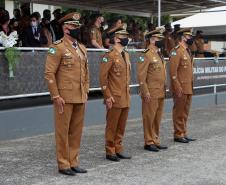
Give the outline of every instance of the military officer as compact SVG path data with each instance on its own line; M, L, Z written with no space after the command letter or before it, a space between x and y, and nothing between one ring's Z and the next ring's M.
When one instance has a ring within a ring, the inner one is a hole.
M187 121L191 104L193 91L193 59L190 51L188 48L188 46L193 44L191 29L187 28L186 29L182 29L178 31L177 36L179 43L171 52L170 57L170 70L171 88L173 95L174 102L173 111L174 134L174 139L176 142L187 143L196 139L189 138L187 134Z
M111 43L113 44L113 48L108 52L104 55L102 60L100 63L100 75L99 73L100 85L101 85L107 112L106 118L107 124L106 122L105 139L106 159L113 161L120 161L120 159L129 159L132 157L125 152L122 143L123 138L130 105L130 95L129 90L130 76L131 66L128 52L124 48L128 43L128 31L121 29L114 32L111 36Z
M81 44L77 42L77 38L79 38L80 28L79 18L80 20L80 14L75 12L66 15L58 21L62 26L64 33L64 37L60 40L56 42L50 47L46 61L45 72L45 78L47 81L49 90L54 103L55 121L55 127L56 149L59 172L66 175L74 175L77 173L86 173L87 171L79 167L79 152L84 119L85 104L87 100L87 96L89 89L89 74L86 48Z
M144 138L145 142L144 149L150 151L157 152L161 149L167 149L167 147L160 144L159 134L160 124L162 116L164 105L165 90L166 80L166 75L165 62L160 51L160 49L164 43L162 39L165 37L162 34L162 29L157 29L147 33L145 38L148 39L150 44L147 49L143 51L141 55L137 64L137 78L140 85L141 96L142 100L142 110L144 133Z

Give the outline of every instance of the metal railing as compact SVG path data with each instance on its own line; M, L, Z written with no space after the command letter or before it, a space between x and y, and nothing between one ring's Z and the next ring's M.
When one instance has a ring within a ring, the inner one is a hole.
M21 98L38 97L43 96L47 96L51 94L48 92L41 92L43 93L39 93L23 94L18 95L4 96L0 96L0 100L9 100ZM193 88L196 89L202 89L213 88L213 93L216 94L217 94L217 87L222 87L226 86L226 84L214 84L214 85L198 86ZM102 89L99 87L97 88L90 88L89 91L92 92L96 91L100 91ZM130 85L130 87L139 87L139 84L132 84L134 85ZM169 89L168 89L165 91L169 92Z

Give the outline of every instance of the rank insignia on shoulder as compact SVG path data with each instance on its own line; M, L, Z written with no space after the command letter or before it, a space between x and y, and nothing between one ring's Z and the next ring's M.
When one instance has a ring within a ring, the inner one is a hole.
M108 62L108 58L104 57L103 56L102 62L107 63Z
M61 43L62 41L63 40L58 40L53 43L56 45L57 45Z
M176 51L172 51L170 55L172 56L176 56L177 55Z
M139 62L143 63L144 61L144 57L142 56L140 56L138 62Z
M56 48L50 47L48 53L52 54L53 56L56 52Z
M141 52L146 53L150 50L148 49L145 49L145 50Z

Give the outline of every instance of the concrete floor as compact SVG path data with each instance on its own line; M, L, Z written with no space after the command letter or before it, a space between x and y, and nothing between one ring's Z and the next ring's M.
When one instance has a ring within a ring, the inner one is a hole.
M88 174L78 175L74 177L66 177L57 173L57 168L55 158L54 136L52 134L35 137L9 141L4 141L0 142L0 185L73 185L71 184L82 185L109 185L191 185L226 185L226 105L203 109L193 110L190 117L189 124L190 135L198 139L198 141L187 144L177 144L172 141L172 122L170 114L166 114L162 123L161 136L162 140L162 144L167 144L170 148L166 151L162 151L158 153L153 153L143 150L143 133L141 119L131 120L128 123L124 144L128 152L133 155L132 160L124 160L119 163L115 163L105 160L104 145L104 125L92 126L86 127L84 130L81 152L81 166L88 169Z

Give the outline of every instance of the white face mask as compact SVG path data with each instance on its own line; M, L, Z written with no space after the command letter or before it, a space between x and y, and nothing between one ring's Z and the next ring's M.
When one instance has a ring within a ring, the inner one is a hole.
M31 24L32 27L37 27L37 22L36 21L32 21Z

